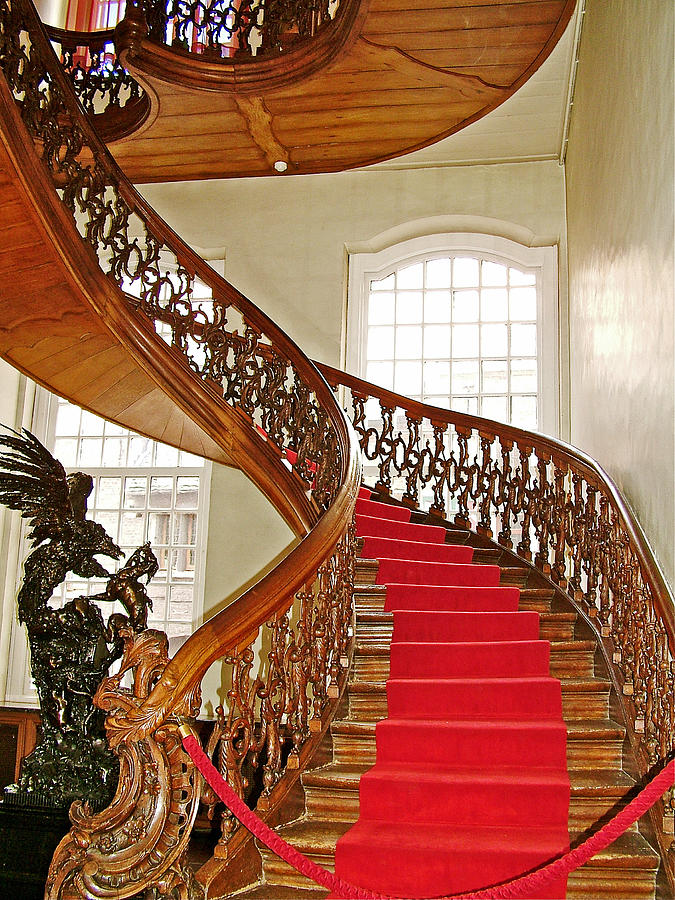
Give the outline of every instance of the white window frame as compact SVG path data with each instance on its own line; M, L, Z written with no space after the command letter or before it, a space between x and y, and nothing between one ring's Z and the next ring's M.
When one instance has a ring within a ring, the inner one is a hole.
M559 319L557 246L530 247L496 235L453 232L413 238L387 247L377 252L357 252L349 254L349 267L344 358L346 371L365 378L368 317L368 301L370 281L380 279L402 264L409 265L444 253L477 255L495 262L537 272L537 350L539 383L538 388L538 431L557 437L560 433L559 369Z

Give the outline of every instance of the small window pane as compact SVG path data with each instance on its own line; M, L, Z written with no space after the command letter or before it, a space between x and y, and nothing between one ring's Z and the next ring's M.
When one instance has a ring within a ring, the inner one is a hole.
M399 269L397 273L397 289L421 289L423 286L423 263L417 263L413 265Z
M479 261L474 258L463 258L459 257L454 259L454 287L478 287L479 283Z
M396 362L395 373L394 388L395 392L409 396L414 396L419 397L421 393L422 367L422 362Z
M453 361L452 366L452 390L454 394L477 394L479 390L479 366L477 360L463 360L461 361Z
M426 265L426 271L427 275L426 286L431 289L438 288L449 288L451 284L451 260L448 258L437 259L429 260Z
M424 376L423 390L427 394L449 394L450 390L450 361L426 361L423 368Z
M106 437L103 444L103 452L102 463L104 467L125 467L127 459L127 442L126 438L120 438Z
M536 274L533 272L521 271L514 268L509 268L509 276L510 284L514 286L535 285L536 283Z
M508 303L508 294L506 289L484 289L481 294L481 316L483 320L490 321L507 322L509 310Z
M479 295L478 291L453 291L453 321L458 322L476 322L479 318Z
M194 571L195 551L191 549L174 549L172 552L172 578L175 580L192 580Z
M373 291L390 291L394 289L395 285L395 274L393 273L379 280L371 280L370 285L370 289Z
M114 540L116 540L118 535L118 511L97 511L93 517L95 521L99 523Z
M83 409L81 417L80 433L83 435L94 436L99 436L103 435L104 427L104 422L101 418Z
M120 506L122 481L120 477L113 477L101 476L98 480L98 489L96 503L97 507L117 509Z
M482 261L482 284L486 286L506 286L507 282L507 269L505 265L486 260Z
M511 327L511 353L515 356L537 356L537 332L536 325L527 325L513 324Z
M368 362L366 374L366 379L372 383L390 390L393 388L393 362Z
M198 505L199 476L183 476L177 478L176 493L176 509L196 509Z
M369 318L368 320L371 325L385 325L394 323L394 306L395 295L392 293L384 293L371 293L369 300Z
M175 544L192 545L196 545L196 513L191 513L184 512L180 513L176 513L174 519L174 533L173 540Z
M147 466L151 464L152 458L152 442L149 438L138 436L133 436L129 442L128 466L133 467Z
M150 494L148 506L154 509L167 509L171 507L172 503L172 497L173 479L169 476L153 476L150 480Z
M124 512L121 517L120 540L120 544L126 546L135 547L143 543L145 539L145 517L143 513L139 512Z
M511 359L511 391L519 393L536 393L537 389L537 363L536 359Z
M77 465L90 467L98 467L101 465L102 443L102 439L98 438L83 438L80 442Z
M512 289L510 293L510 316L512 320L531 321L535 321L537 317L537 297L536 290L533 286L532 288L520 288Z
M537 397L528 397L516 396L511 399L512 407L511 412L513 424L528 430L536 430L538 426L537 421Z
M427 325L424 329L424 354L425 358L450 358L450 327L443 325Z
M162 444L157 444L155 450L155 465L159 467L168 467L172 468L178 465L179 452L177 448Z
M421 326L411 326L407 325L398 327L396 333L396 358L401 359L412 358L419 359L422 355L422 330Z
M508 390L508 367L507 360L484 360L482 363L482 391L485 393L501 393L505 394Z
M478 355L479 348L478 329L478 325L453 325L452 338L452 354L454 358L474 357Z
M451 320L451 293L448 291L434 291L426 294L425 299L425 321L429 323L449 323Z
M375 326L368 329L368 359L383 359L392 358L394 353L394 327Z
M77 464L77 458L78 442L74 439L69 439L57 438L55 442L55 448L54 453L57 459L66 467L75 467Z
M170 542L170 523L171 517L169 513L149 513L148 520L148 539L154 547L156 545L168 545Z
M58 407L55 432L57 436L68 436L77 435L79 430L80 416L81 412L79 408L69 403L61 403Z
M507 421L508 408L507 401L507 397L494 397L486 396L482 398L481 409L481 416L502 422Z
M423 294L420 292L413 292L397 293L396 312L396 319L397 323L420 323L423 318Z
M453 396L451 403L452 409L465 413L473 415L477 414L478 406L478 402L477 397L459 397Z
M146 502L147 482L145 477L126 477L124 489L124 508L145 508Z
M508 333L506 325L497 324L481 325L481 348L483 356L506 356L508 352Z
M433 406L445 409L450 409L450 397L446 396L441 396L425 395L423 398L423 402ZM433 434L424 436L424 441L429 441L430 445L434 444Z

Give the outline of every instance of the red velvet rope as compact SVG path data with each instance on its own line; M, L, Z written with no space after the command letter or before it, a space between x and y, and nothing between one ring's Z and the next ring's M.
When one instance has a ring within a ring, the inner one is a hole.
M514 900L523 896L525 892L531 894L554 879L561 879L582 865L597 853L611 844L648 810L675 782L675 760L671 760L663 768L630 803L597 832L577 847L555 860L530 873L496 887L450 897L444 896L443 900ZM390 900L389 896L375 892L347 883L331 872L313 862L285 841L253 812L227 783L204 752L193 734L183 737L183 747L211 787L245 827L274 852L301 873L327 888L334 894L347 900Z

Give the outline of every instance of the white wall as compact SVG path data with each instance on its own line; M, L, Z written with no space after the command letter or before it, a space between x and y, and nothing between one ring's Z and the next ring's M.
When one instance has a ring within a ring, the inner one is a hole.
M673 0L587 0L567 162L567 182L571 351L571 440L597 458L611 473L635 508L671 584L675 586L675 507L673 246Z

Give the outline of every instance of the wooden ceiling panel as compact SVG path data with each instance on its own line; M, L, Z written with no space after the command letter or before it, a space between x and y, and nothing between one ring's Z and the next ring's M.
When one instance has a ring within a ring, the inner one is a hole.
M288 174L330 172L389 159L432 144L478 119L507 99L539 66L554 47L575 8L572 0L342 0L343 25L335 21L323 32L325 45L331 28L343 27L342 37L333 54L324 54L314 68L301 58L309 52L298 48L277 58L246 63L210 62L182 54L179 66L174 66L175 53L136 36L121 44L126 32L118 29L118 50L125 64L146 87L154 108L139 133L111 144L111 150L132 180L145 182L275 174L275 162L284 161Z

